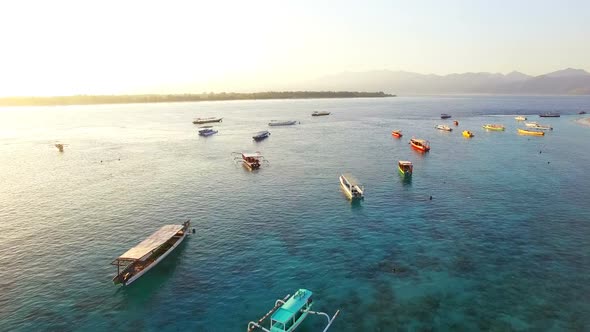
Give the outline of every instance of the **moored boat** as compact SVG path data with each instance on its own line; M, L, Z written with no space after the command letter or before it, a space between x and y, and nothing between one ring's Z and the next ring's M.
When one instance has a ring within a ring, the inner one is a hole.
M525 126L528 127L537 127L535 126L540 125L536 122L525 122Z
M553 128L551 126L547 125L536 124L536 125L531 128L542 130L553 130Z
M298 122L294 120L282 121L276 120L272 120L267 124L270 126L285 126L294 125Z
M459 122L456 120L454 120L453 123L456 127L457 126L459 125Z
M417 139L413 138L410 140L410 146L416 150L423 152L428 152L430 149L430 145L429 141L421 139Z
M505 129L505 127L503 125L499 124L484 124L482 127L487 130L496 131L504 131Z
M339 178L341 186L346 195L348 199L353 200L357 200L364 199L364 188L360 185L353 179L351 175L346 174L342 174Z
M547 113L543 113L538 116L542 117L560 117L560 114L555 112L545 112Z
M519 134L524 135L540 136L544 136L546 134L542 131L537 131L533 130L525 129L518 128L517 130Z
M404 161L400 160L399 162L398 160L398 169L401 174L407 177L412 175L413 171L413 164L409 161Z
M526 121L527 119L526 117L522 116L518 115L520 116L516 116L515 119L515 120L520 121Z
M257 133L252 137L255 141L259 141L264 139L270 136L270 132L265 130L266 131L261 131Z
M586 111L582 111L578 112L579 115L583 115L587 113Z
M462 132L462 135L467 138L471 138L475 135L471 132L472 131L466 130Z
M210 128L206 128L198 131L198 134L201 136L205 136L205 137L213 135L217 133L218 133L218 131Z
M121 284L125 286L129 285L154 267L173 251L185 238L189 232L190 224L189 220L180 225L167 225L163 226L157 231L136 246L130 249L112 262L111 264L117 266L117 274L113 279L114 284Z
M392 136L397 138L401 138L403 135L401 130L393 130L392 132Z
M249 153L245 152L235 152L231 154L234 156L234 162L238 163L239 161L245 167L250 170L256 170L260 168L263 163L269 163L263 156L260 152Z
M321 330L325 332L328 330L339 313L339 309L331 318L327 313L314 311L311 310L313 306L312 291L305 289L300 289L292 296L288 295L283 298L275 301L275 306L261 318L256 321L252 321L248 323L247 332L252 332L259 329L265 332L294 332L300 324L307 318L309 314L323 316L327 318L327 325ZM270 325L268 329L262 325L270 316Z
M208 118L197 118L193 120L193 124L200 124L218 122L222 122L222 118L216 117L210 117Z
M446 119L451 118L451 115L443 113L440 117L442 118L440 119Z
M312 116L326 116L331 114L331 112L323 111L316 111L312 113Z
M452 131L452 128L448 127L450 126L440 124L436 126L435 125L435 129L441 130L444 131L450 131L448 132Z

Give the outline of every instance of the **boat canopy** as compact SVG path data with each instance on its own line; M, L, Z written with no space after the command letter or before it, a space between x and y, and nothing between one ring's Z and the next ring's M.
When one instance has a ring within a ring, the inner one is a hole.
M169 240L181 230L183 229L184 225L165 225L157 231L136 246L130 249L118 258L118 260L135 260L139 259L143 257Z
M258 158L262 156L260 153L242 153L243 157L246 158Z
M399 161L399 164L402 165L411 165L413 164L409 161Z
M288 323L296 313L304 307L308 300L313 294L310 290L300 289L291 297L272 315L271 320L284 324Z

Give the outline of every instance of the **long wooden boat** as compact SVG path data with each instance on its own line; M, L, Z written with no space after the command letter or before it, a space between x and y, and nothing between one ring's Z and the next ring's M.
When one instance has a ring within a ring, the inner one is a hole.
M323 316L327 318L327 325L323 328L323 332L327 331L339 313L339 309L331 318L327 313L314 311L311 310L313 306L312 291L305 289L300 289L292 296L288 295L281 299L276 300L273 308L261 318L256 321L252 321L248 323L247 332L252 332L259 329L265 332L292 332L296 330L309 314ZM270 324L269 329L263 326L264 322L270 317Z
M410 144L412 148L421 152L428 152L430 149L430 145L429 141L421 139L417 139L413 138L410 140Z
M436 126L435 125L435 129L441 130L444 131L449 131L449 132L453 130L453 129L446 125L440 124Z
M216 117L210 117L208 118L197 118L193 120L193 124L200 124L218 122L222 122L222 118Z
M114 260L111 264L117 266L117 274L113 279L114 284L129 285L154 267L172 252L185 238L189 232L190 224L189 220L180 225L167 225L163 226L157 231L143 241Z
M341 186L345 194L349 200L357 200L364 199L364 188L360 185L353 179L351 175L346 174L342 174L339 178Z
M261 131L257 133L252 137L255 141L259 141L264 139L270 136L270 132L265 130L266 131Z
M331 114L331 112L323 111L316 111L312 113L312 116L326 116Z
M401 174L407 177L412 176L413 172L413 166L412 162L408 161L404 161L400 160L399 162L398 160L398 169Z
M393 130L392 132L392 136L396 138L401 138L403 135L401 130Z
M475 135L471 132L472 131L466 130L462 132L462 135L467 138L471 138Z
M505 129L505 127L503 125L499 124L484 124L482 127L487 130L494 131L504 131Z
M544 136L545 134L543 131L539 131L524 129L519 128L517 129L519 134L524 135L540 136Z
M272 120L267 124L270 126L287 126L294 125L298 122L294 120L283 121L273 120Z

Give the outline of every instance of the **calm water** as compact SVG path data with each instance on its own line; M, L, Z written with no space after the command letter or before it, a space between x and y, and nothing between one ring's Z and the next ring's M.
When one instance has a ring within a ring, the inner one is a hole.
M271 308L275 300L302 287L315 291L315 309L331 313L341 310L333 331L384 331L434 329L439 331L514 330L583 331L590 327L590 178L587 171L590 160L590 128L575 123L578 110L590 110L590 97L403 97L384 99L215 102L0 109L0 331L80 330L162 331L244 331L248 321L259 318ZM117 288L110 282L115 270L110 262L164 224L181 222L190 217L197 231L174 254L128 288ZM544 137L517 136L514 115L556 110L566 114L560 118L528 118L556 128ZM339 190L338 175L345 170L352 173L366 186L366 200L352 206ZM262 151L271 166L252 173L233 163L230 154L235 151ZM191 118L199 116L224 116L217 135L207 138L198 137ZM270 119L298 119L300 126L272 128L270 138L257 144L250 139L254 132L266 129ZM435 131L439 113L451 113L461 124L453 133ZM432 151L424 156L409 149L408 140L411 135L431 140ZM399 159L413 160L416 168L411 182L402 181L395 167ZM322 317L309 316L300 331L316 331L325 323ZM506 132L485 132L480 125L491 122L506 124ZM69 144L61 155L51 144L58 140ZM309 115L316 110L332 111L332 116L313 118ZM399 141L390 136L391 129L403 129L405 136ZM476 133L471 141L460 136L465 128Z

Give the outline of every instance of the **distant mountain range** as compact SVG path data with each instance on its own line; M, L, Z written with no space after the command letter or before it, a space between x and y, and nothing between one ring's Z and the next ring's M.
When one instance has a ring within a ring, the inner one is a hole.
M508 74L481 72L443 75L423 74L401 71L391 71L387 70L362 72L346 72L328 76L306 83L306 89L318 90L349 91L384 91L388 93L401 94L552 94L585 95L590 94L590 73L580 69L565 69L538 76L531 76L515 71Z

